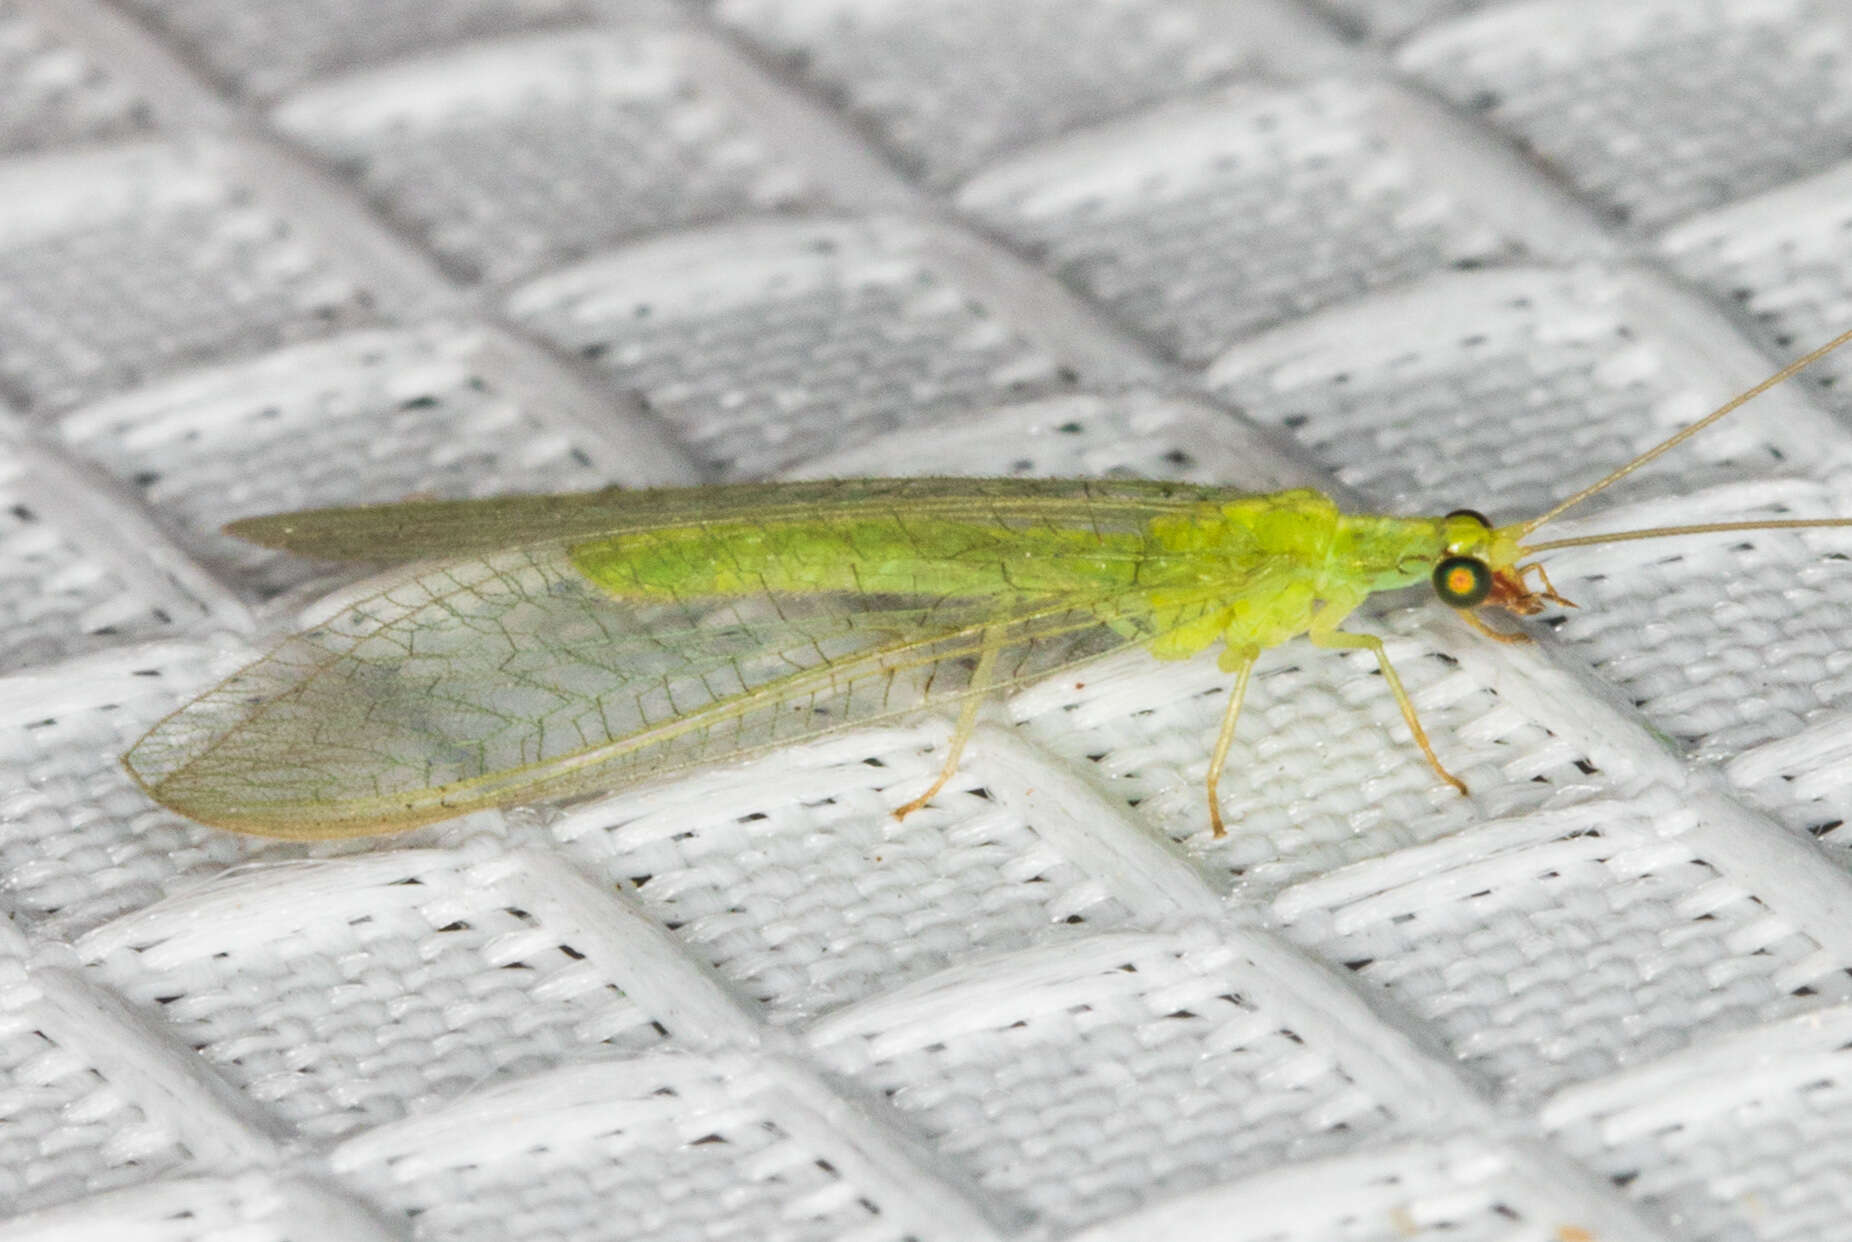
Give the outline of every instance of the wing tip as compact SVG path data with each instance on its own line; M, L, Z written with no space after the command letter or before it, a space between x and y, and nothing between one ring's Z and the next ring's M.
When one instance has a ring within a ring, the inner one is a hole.
M247 803L230 798L204 780L189 780L186 765L164 772L137 768L135 747L119 760L132 781L153 803L200 825L250 836L301 841L324 841L388 835L466 813L445 807L406 806L396 818L389 809L362 803L339 804L296 802Z
M221 527L221 533L251 544L277 550L289 550L295 546L293 538L297 532L296 514L284 513L253 516L234 520Z

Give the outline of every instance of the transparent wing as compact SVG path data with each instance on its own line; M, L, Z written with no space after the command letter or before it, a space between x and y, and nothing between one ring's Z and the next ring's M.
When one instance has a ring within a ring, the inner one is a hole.
M957 478L860 479L504 497L472 500L418 502L313 510L246 519L231 524L226 531L252 543L322 559L398 563L490 552L496 549L715 523L775 523L825 512L842 521L927 516L1013 525L1099 526L1110 529L1134 529L1158 514L1244 494L1229 489L1143 480L1052 480Z
M958 600L830 594L646 603L609 597L585 580L558 545L540 545L444 563L366 599L329 624L296 637L157 725L124 759L153 798L201 822L267 835L320 838L396 830L481 808L608 787L633 777L764 749L824 731L880 720L970 693L970 669L981 650L999 650L993 687L1006 687L1149 636L1136 608L1116 618L1110 602L1080 599Z

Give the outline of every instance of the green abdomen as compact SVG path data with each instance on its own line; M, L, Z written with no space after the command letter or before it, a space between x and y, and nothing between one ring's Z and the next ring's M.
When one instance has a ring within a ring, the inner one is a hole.
M718 524L638 533L576 545L569 551L572 564L603 590L615 597L670 600L694 597L843 592L950 597L1020 596L1122 589L1134 583L1145 540L1136 534L1041 528L1020 529L941 520L940 518L836 521L817 520L771 524Z

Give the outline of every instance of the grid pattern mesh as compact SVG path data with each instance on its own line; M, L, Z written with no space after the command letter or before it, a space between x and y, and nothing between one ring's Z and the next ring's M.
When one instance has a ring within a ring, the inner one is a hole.
M1437 783L1367 656L1285 645L1260 662L1220 790L1230 836L1210 837L1201 792L1229 678L1214 663L1120 652L989 705L954 783L902 823L892 817L940 768L949 721L903 721L566 804L481 813L387 839L310 845L232 836L151 805L116 760L156 720L263 651L359 574L251 549L217 533L228 519L312 505L776 477L947 473L1157 476L1267 490L1309 481L1380 511L1534 512L1852 321L1852 18L1836 1L977 0L479 0L457 5L0 0L0 909L0 1239L144 1235L175 1239L1129 1239L1833 1242L1852 1210L1852 536L1785 533L1565 550L1550 573L1580 606L1501 646L1410 598L1370 611L1439 751L1472 795ZM1561 524L1561 532L1852 512L1852 352L1846 350Z

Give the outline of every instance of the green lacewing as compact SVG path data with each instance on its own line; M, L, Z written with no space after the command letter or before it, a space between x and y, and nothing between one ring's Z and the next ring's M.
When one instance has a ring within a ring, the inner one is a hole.
M1495 639L1524 641L1483 622L1484 607L1527 616L1563 599L1533 555L1565 547L1692 534L1852 525L1852 518L1725 522L1528 542L1533 532L1851 339L1849 331L1534 518L1497 527L1471 509L1431 518L1346 513L1312 489L1265 494L1156 481L923 478L795 482L332 508L237 521L227 531L250 542L311 557L403 565L395 580L277 648L155 725L123 758L152 799L200 822L267 836L319 839L395 831L481 809L579 794L937 707L958 713L941 773L896 815L924 805L954 774L983 698L1130 645L1176 660L1215 646L1232 686L1205 780L1210 826L1223 835L1217 788L1255 661L1262 651L1300 636L1320 647L1371 651L1414 739L1439 778L1466 792L1437 755L1379 639L1341 626L1370 594L1428 582L1439 599Z

